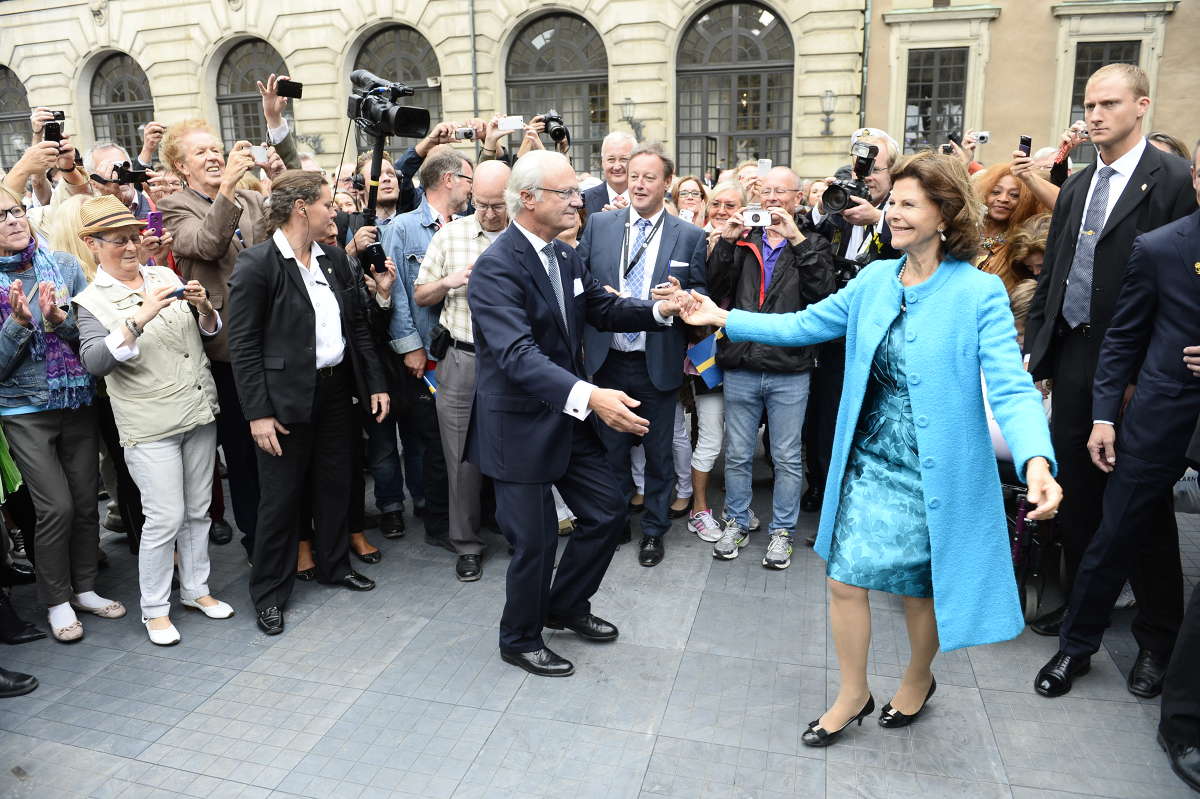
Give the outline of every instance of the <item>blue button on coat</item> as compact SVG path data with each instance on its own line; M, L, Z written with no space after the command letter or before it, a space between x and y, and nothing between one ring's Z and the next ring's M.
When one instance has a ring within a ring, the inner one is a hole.
M922 490L933 513L928 517L935 612L942 651L1012 639L1024 628L1013 571L999 477L985 413L980 371L986 380L988 399L1023 480L1028 459L1042 455L1056 468L1041 396L1023 366L1008 297L1000 279L961 261L945 260L927 281L906 289L897 279L904 259L873 262L839 292L799 312L784 315L731 311L724 331L731 341L752 340L779 346L805 346L846 336L846 367L830 471L825 491L816 551L828 560L844 471L868 382L873 356L904 300L907 304L905 364L923 380L909 382L919 455L949 466L922 472Z

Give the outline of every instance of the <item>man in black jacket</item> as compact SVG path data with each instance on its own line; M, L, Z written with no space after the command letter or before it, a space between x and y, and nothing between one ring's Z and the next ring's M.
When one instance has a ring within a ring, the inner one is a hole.
M1191 213L1196 207L1186 160L1149 146L1142 133L1142 119L1150 105L1148 77L1137 66L1114 64L1103 67L1091 76L1085 88L1085 120L1098 154L1097 163L1067 179L1056 202L1039 283L1027 319L1025 341L1029 369L1035 380L1051 379L1054 406L1050 426L1064 498L1056 526L1062 537L1068 581L1072 581L1086 549L1100 523L1106 475L1093 465L1085 448L1095 420L1092 395L1100 348L1110 323L1135 237ZM1176 524L1168 491L1150 510L1146 524L1174 531ZM1034 633L1057 637L1066 613L1066 605L1032 624ZM1139 606L1153 598L1138 597Z
M816 359L813 347L781 347L720 339L717 362L724 372L726 439L726 528L714 547L714 558L733 559L748 540L752 469L760 419L767 414L775 476L770 539L763 566L781 570L789 565L802 485L801 432L809 390L809 373ZM731 217L707 264L710 296L722 306L763 313L790 313L822 299L835 291L832 256L828 242L813 230L800 231L792 214L800 201L800 179L787 167L774 167L765 179L760 196L772 219L765 227L746 228L743 209Z
M295 170L282 173L273 183L270 223L277 228L271 239L241 252L230 284L228 324L230 350L238 393L256 444L261 491L250 587L260 627L268 636L283 632L282 608L288 600L294 580L299 530L297 511L311 501L317 573L320 581L356 590L370 590L375 584L350 568L347 517L355 419L352 398L356 394L379 420L388 415L389 403L385 378L378 364L361 301L358 279L351 271L344 252L336 248L323 249L314 241L324 235L334 214L331 190L319 174Z

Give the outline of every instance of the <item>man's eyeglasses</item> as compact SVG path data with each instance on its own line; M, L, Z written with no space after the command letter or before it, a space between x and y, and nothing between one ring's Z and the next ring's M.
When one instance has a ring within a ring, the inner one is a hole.
M698 199L703 197L702 192L695 190L683 190L678 192L679 199Z
M455 177L461 178L466 180L470 183L473 183L473 177L460 173L453 173Z
M491 204L486 204L475 202L474 207L478 210L487 213L500 213L504 211L506 207L505 203Z
M8 216L11 215L13 219L21 219L27 217L26 209L22 206L14 206L7 209L0 209L0 223L6 221Z
M139 234L135 234L130 236L112 239L102 237L97 235L91 237L108 244L123 248L132 243L136 245L141 243L143 237Z
M768 187L760 190L760 196L763 197L782 196L799 191L798 189L777 189Z
M626 164L630 161L630 157L618 157L610 156L603 159L603 163L607 165Z
M581 193L579 189L574 187L562 189L557 189L541 186L536 186L535 188L542 191L548 191L558 195L568 202L576 198L581 198Z

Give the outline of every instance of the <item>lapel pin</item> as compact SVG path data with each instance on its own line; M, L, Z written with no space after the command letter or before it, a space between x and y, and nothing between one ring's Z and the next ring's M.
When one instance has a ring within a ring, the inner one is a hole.
M1200 262L1196 262L1194 266L1195 271L1197 275L1200 275Z
M1141 191L1145 192L1147 188L1147 184L1143 183L1140 188L1141 188Z

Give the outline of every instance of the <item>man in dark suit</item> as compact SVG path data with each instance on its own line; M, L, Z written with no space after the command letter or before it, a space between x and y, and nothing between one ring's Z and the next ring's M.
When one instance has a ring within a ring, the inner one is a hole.
M1051 379L1054 407L1050 427L1065 496L1057 526L1062 538L1068 580L1072 580L1099 524L1106 476L1092 465L1085 448L1093 427L1092 390L1100 348L1111 319L1135 237L1190 213L1196 206L1186 161L1148 145L1142 133L1142 119L1150 104L1147 75L1136 66L1113 63L1093 73L1085 88L1085 116L1091 140L1098 150L1097 163L1071 177L1062 188L1056 203L1045 254L1045 263L1027 319L1025 341L1029 369L1036 380ZM1176 529L1168 491L1159 502L1151 503L1149 525ZM1033 631L1043 635L1057 636L1066 613L1066 605L1032 624Z
M614 131L606 136L602 143L601 154L604 182L583 192L582 197L586 214L590 216L599 213L609 207L620 209L627 206L630 199L628 185L628 166L631 154L637 146L637 140L630 134L623 131Z
M355 394L379 421L390 410L386 379L377 359L362 302L358 275L352 271L342 249L323 249L314 240L325 235L335 215L331 191L319 173L290 170L277 177L272 186L270 222L277 228L271 238L240 253L229 289L227 327L235 381L257 450L261 494L250 584L259 627L269 636L283 632L282 610L291 594L296 566L300 510L311 502L317 574L320 581L356 590L371 590L375 583L350 568L347 518L356 422L352 399Z
M584 333L585 369L597 385L621 390L641 402L639 413L650 421L650 431L643 439L599 424L597 428L628 504L635 492L631 466L631 449L641 442L646 455L645 510L639 554L641 566L657 566L664 556L663 536L670 527L669 508L675 478L672 445L678 391L683 379L682 363L687 349L686 326L681 323L658 331L609 334L588 324ZM705 291L706 238L702 229L666 212L664 201L674 173L674 164L657 145L643 146L632 153L628 164L630 207L590 217L577 251L594 278L624 295L642 299L669 296L679 289Z
M500 623L499 647L503 660L540 676L568 676L574 666L544 646L542 627L571 630L590 641L615 640L618 628L591 613L590 602L611 560L626 511L616 480L589 415L594 412L604 423L619 431L645 435L649 422L631 412L639 403L621 391L594 386L584 379L582 348L585 323L613 332L655 329L680 311L676 302L619 298L601 287L571 247L555 240L557 235L574 226L581 203L575 173L565 156L550 151L534 151L517 160L505 193L512 224L475 263L467 290L477 349L475 396L467 439L467 457L495 482L497 522L514 550L507 574L507 597ZM578 517L551 584L558 536L552 484Z
M1183 616L1183 580L1176 527L1152 523L1153 512L1186 469L1186 448L1200 411L1200 383L1191 376L1184 361L1185 348L1200 338L1200 215L1199 211L1136 238L1111 323L1102 345L1094 383L1092 408L1095 420L1087 446L1094 467L1108 476L1103 497L1101 523L1080 564L1060 632L1060 650L1040 672L1035 686L1042 695L1057 696L1070 690L1073 676L1083 673L1100 645L1114 602L1128 578L1139 601L1132 628L1140 651L1126 683L1131 693L1146 699L1159 694ZM1122 416L1124 390L1132 383L1137 385Z

